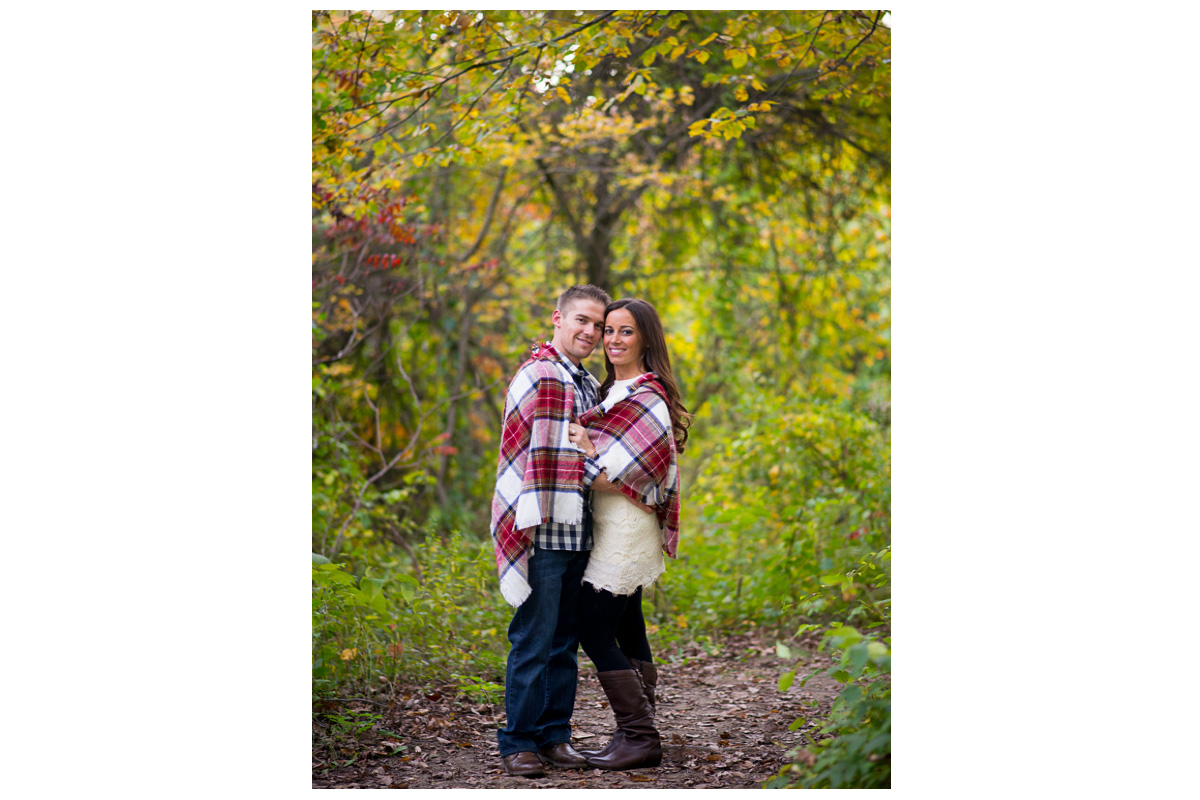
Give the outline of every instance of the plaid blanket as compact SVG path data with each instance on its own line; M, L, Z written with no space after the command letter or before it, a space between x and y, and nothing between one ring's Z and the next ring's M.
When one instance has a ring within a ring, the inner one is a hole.
M493 539L502 595L510 605L517 607L529 597L528 562L533 546L530 529L548 520L574 524L582 522L584 495L582 481L584 473L582 452L569 440L568 425L573 415L575 387L571 376L552 345L535 343L532 357L522 364L508 389L490 527Z
M667 395L654 373L646 373L626 387L614 387L602 403L581 416L578 421L588 429L588 436L597 449L597 465L605 468L608 479L619 486L624 494L655 508L661 530L663 551L675 558L678 544L679 482L675 442L669 414Z

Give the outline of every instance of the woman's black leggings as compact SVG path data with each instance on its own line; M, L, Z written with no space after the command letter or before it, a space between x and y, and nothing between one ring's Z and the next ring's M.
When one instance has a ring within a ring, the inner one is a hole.
M641 607L642 591L640 587L631 595L615 595L605 590L598 590L585 582L580 591L580 644L599 672L632 669L629 658L647 662L652 660Z

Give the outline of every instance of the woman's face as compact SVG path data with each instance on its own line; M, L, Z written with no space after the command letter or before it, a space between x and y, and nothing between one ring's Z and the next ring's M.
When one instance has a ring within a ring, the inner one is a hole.
M611 312L606 318L603 339L604 348L609 359L615 367L626 367L639 368L644 350L642 337L637 328L633 315L625 308L620 308Z

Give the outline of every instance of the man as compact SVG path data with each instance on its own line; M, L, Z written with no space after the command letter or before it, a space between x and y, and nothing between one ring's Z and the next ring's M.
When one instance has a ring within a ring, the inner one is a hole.
M507 774L533 778L544 775L543 763L566 768L586 767L586 759L570 745L570 723L576 692L578 635L577 600L592 541L591 521L586 491L615 489L568 438L569 422L599 403L599 383L580 364L602 340L604 313L610 295L593 285L573 286L560 296L553 314L554 336L550 345L535 345L533 356L520 367L508 390L491 524L503 597L516 608L508 633L511 646L506 672L506 726L498 731L499 751Z

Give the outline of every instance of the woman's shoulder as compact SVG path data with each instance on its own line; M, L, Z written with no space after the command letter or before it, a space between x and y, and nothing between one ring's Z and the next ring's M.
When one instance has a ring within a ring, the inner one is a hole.
M607 408L615 408L623 404L630 404L646 406L652 405L660 400L666 402L666 394L653 372L648 372L634 378L614 382L609 388L601 404Z
M658 402L668 403L667 392L654 372L647 372L635 379L630 386L630 397L636 397L641 402L646 405Z

